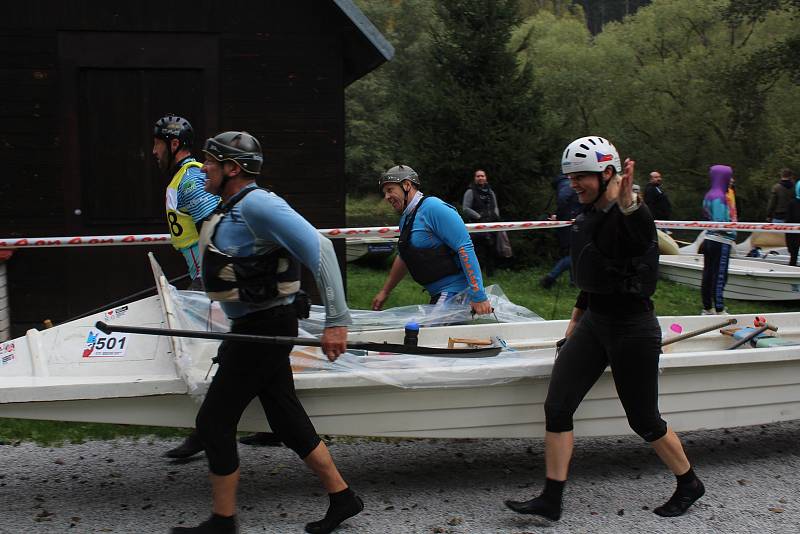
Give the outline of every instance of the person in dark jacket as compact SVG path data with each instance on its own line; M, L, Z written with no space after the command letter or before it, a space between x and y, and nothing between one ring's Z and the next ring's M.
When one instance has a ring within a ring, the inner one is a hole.
M767 222L778 223L785 223L789 206L795 195L794 173L789 169L785 168L781 170L779 182L773 185L770 192L767 209Z
M489 223L499 221L500 215L496 195L489 184L486 172L482 169L477 169L474 174L474 180L463 196L462 207L464 218L467 223ZM496 234L492 232L470 233L470 235L477 257L487 276L491 275L494 269L496 250Z
M565 334L566 338L555 361L544 406L546 421L545 448L546 480L541 495L527 501L505 501L506 505L515 512L558 520L562 512L562 497L574 445L573 415L588 391L610 365L614 382L631 428L652 446L677 479L677 489L669 500L654 509L654 513L666 517L681 516L704 492L703 484L695 475L679 439L662 418L658 406L658 377L662 335L651 298L655 291L658 271L658 243L654 221L647 207L639 203L632 190L635 162L628 159L623 167L615 147L602 137L591 136L578 139L567 146L562 158L562 172L567 175L584 209L571 227L572 270L580 292Z
M662 177L660 171L654 171L650 173L650 178L648 183L645 187L644 197L644 201L653 216L654 220L668 220L671 216L671 203L666 193L663 189L662 182Z
M561 221L573 220L581 212L581 205L575 192L570 186L569 178L563 174L555 179L553 185L556 189L556 198L557 206L556 213L550 219ZM559 246L559 258L549 273L540 279L539 283L541 287L548 289L554 285L561 274L571 268L571 260L569 248L570 238L570 227L564 227L556 229ZM570 273L570 281L572 277Z

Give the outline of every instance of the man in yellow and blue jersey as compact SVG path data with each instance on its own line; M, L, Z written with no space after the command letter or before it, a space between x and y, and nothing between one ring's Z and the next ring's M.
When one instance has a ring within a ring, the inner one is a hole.
M199 229L203 221L215 208L219 203L219 197L205 191L203 187L205 176L201 170L202 164L192 157L191 150L194 134L191 124L183 117L167 114L155 123L153 135L154 141L152 152L161 171L171 178L166 190L166 217L173 247L184 255L192 282L188 289L202 291L202 285L200 277L200 262L198 250Z

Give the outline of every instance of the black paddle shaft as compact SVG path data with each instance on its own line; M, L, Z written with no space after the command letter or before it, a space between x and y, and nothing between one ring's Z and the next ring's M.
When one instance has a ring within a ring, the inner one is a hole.
M223 340L284 345L295 345L321 347L322 343L319 339L282 336L270 336L221 332L212 332L188 330L168 329L113 325L98 321L95 326L104 333L108 334L113 332L180 337ZM503 347L469 348L456 348L452 349L435 347L414 346L398 344L367 342L347 342L347 348L359 350L428 356L463 358L479 358L497 356L501 351Z

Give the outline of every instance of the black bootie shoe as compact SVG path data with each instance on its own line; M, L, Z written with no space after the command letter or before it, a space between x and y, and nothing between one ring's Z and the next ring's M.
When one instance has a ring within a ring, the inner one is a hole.
M185 459L203 451L205 447L199 436L198 432L195 429L184 441L181 445L165 452L164 456L168 458L179 459Z
M508 500L504 501L505 505L510 509L521 514L527 514L540 516L553 521L559 520L562 512L562 498L565 481L557 481L552 479L546 478L544 489L540 496L526 501L516 501Z
M683 515L695 502L705 494L705 489L703 484L699 479L695 478L692 482L681 484L679 483L672 497L664 504L654 509L654 513L663 517L675 517Z
M328 534L337 528L343 521L360 513L364 507L363 500L349 488L333 494L329 494L330 504L326 514L324 518L318 521L312 522L305 525L305 531L310 534Z

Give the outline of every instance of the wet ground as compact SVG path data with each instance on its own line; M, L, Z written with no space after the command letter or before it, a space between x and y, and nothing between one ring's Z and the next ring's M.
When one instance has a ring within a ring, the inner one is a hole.
M798 533L800 526L800 421L752 427L681 434L696 471L706 484L707 493L684 518L664 519L651 512L673 492L674 477L663 467L648 445L633 437L578 440L561 521L552 524L508 511L501 502L508 498L526 499L538 493L544 472L542 440L374 440L335 438L328 444L344 476L365 501L365 511L338 529L344 534L367 533L586 533L659 532ZM206 518L210 509L210 491L204 457L183 463L166 460L160 455L178 441L141 439L92 442L51 448L28 443L0 445L0 533L165 533L175 525L193 525ZM322 517L328 500L315 478L289 449L241 447L242 477L240 500L241 533L301 533L305 522Z

